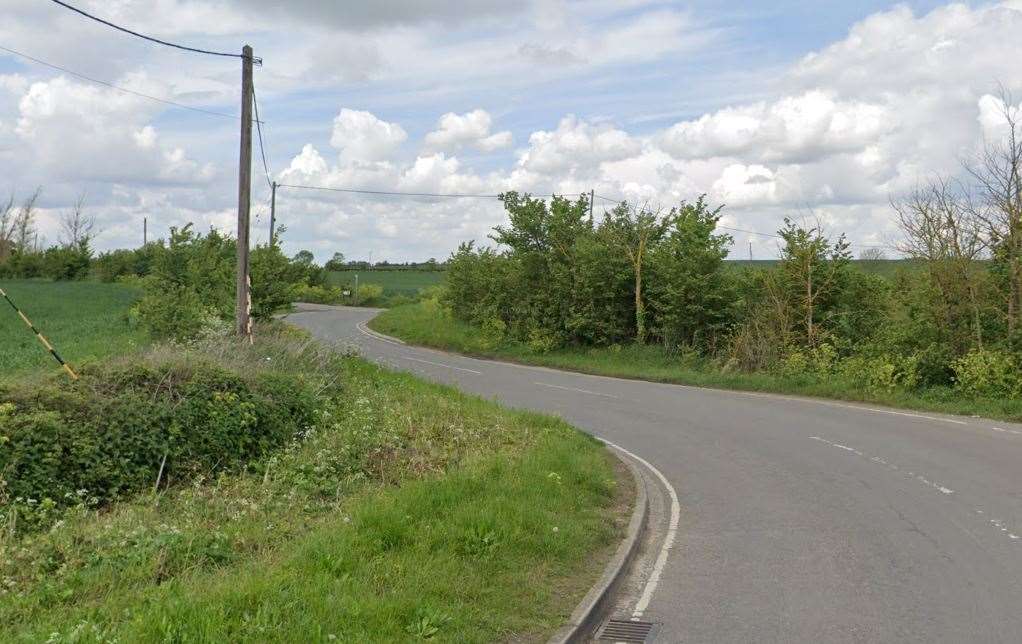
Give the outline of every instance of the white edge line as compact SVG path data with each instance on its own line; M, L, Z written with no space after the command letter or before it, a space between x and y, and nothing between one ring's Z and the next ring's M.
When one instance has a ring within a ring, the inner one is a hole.
M362 334L377 340L398 346L406 346L403 341L387 338L373 331L366 326L367 322L362 322L356 325L357 330Z
M647 608L658 585L669 555L674 543L680 519L680 505L676 491L664 475L650 463L641 457L607 440L597 437L603 443L626 454L642 464L657 477L666 489L671 499L670 508L670 517L667 533L651 573L636 604L631 619L640 619Z
M617 399L620 397L614 395L571 387L563 386L547 383L537 381L533 383L536 385L585 394L610 398Z

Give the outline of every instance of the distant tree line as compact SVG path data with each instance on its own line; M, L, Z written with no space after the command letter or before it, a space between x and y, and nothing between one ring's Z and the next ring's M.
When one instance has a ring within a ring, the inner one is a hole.
M347 260L343 253L337 252L324 264L324 268L329 271L351 271L355 270L364 271L368 270L391 271L409 270L414 271L446 271L446 263L438 262L435 258L431 258L424 262L391 262L387 261L371 262L364 260Z

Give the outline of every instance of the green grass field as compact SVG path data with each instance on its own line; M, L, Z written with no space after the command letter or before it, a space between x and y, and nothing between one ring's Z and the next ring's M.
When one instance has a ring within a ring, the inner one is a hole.
M914 260L905 259L889 260L857 260L852 260L852 266L860 271L893 279L901 271L912 271L919 270L921 264ZM780 260L757 260L729 259L724 262L724 266L731 269L752 268L763 269L776 267Z
M123 285L88 282L53 282L29 280L0 280L0 285L65 359L74 365L99 358L126 352L145 343L145 334L128 323L127 311L140 295L138 291ZM29 370L60 371L59 366L8 304L0 299L0 379L8 375Z
M691 356L681 357L669 354L657 345L631 345L578 349L568 348L545 353L533 351L525 344L511 340L489 341L479 329L454 319L434 302L427 301L390 308L369 322L370 328L415 344L480 356L601 375L716 388L771 392L885 404L890 406L966 415L974 415L1018 421L1022 420L1022 400L1008 398L996 399L970 399L947 387L918 391L865 390L836 376L824 378L789 378L773 372L749 373L723 370L706 360Z
M422 289L441 284L445 275L443 271L393 270L375 270L373 271L334 271L329 273L328 282L332 285L342 286L353 284L357 273L360 284L376 284L382 286L384 290L384 296L392 296L397 295L414 296Z

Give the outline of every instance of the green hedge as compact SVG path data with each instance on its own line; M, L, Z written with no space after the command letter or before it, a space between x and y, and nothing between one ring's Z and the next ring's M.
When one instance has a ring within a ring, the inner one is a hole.
M85 370L79 382L55 381L0 391L0 499L15 503L44 503L60 506L78 503L84 495L99 505L155 486L163 463L162 484L214 477L220 472L245 466L286 443L315 421L316 399L313 385L296 375L261 371L247 373L194 359L151 363L139 358L136 362Z

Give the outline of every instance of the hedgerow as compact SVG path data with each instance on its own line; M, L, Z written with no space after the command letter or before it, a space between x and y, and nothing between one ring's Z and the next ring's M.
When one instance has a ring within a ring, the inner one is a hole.
M103 505L146 489L154 489L245 468L259 469L261 460L315 424L321 394L340 385L316 375L316 370L301 374L302 357L289 349L282 356L273 338L264 338L260 349L236 345L218 355L203 348L177 347L83 369L79 382L55 379L0 389L0 501L9 524L19 512L23 524L44 521L45 510L79 504L86 498L91 505ZM293 357L296 366L276 365Z

